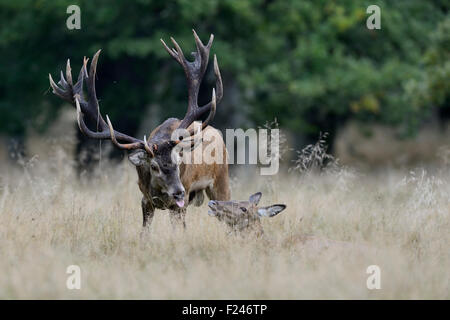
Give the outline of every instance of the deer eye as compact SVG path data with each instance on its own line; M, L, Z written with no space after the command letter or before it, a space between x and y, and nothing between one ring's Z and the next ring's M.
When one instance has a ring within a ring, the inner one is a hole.
M151 169L154 171L159 171L159 170L158 166L152 163L151 165Z
M243 212L247 212L247 209L245 207L241 207L241 209Z

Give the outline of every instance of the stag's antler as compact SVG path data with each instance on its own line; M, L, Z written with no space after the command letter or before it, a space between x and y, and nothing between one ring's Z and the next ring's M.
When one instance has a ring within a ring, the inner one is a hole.
M188 84L188 107L185 115L178 128L183 129L187 129L193 122L201 117L204 113L209 111L208 119L201 125L203 130L214 117L216 109L216 105L220 102L223 96L223 86L220 72L216 57L214 54L214 70L216 77L216 87L212 92L212 99L209 103L202 107L198 107L198 96L200 85L208 65L209 55L210 50L214 37L211 33L211 35L207 45L205 46L199 38L194 29L193 30L197 51L192 53L195 61L191 62L187 61L182 50L176 41L171 36L171 40L176 49L168 47L165 42L161 39L161 41L167 51L183 68L185 72ZM190 135L194 135L194 130L190 129Z
M81 131L88 137L94 139L109 139L119 148L128 150L139 149L145 149L151 156L155 156L152 150L148 145L146 140L140 140L122 133L114 130L108 116L106 116L107 121L106 123L100 112L98 100L96 96L95 80L97 64L101 49L94 56L91 63L89 73L87 71L87 65L88 59L84 58L83 65L80 71L77 82L73 84L70 64L70 60L67 61L66 70L66 79L61 70L61 78L57 85L53 80L49 73L50 84L54 94L71 103L76 107L78 124ZM85 123L84 118L85 116L93 122L97 124L97 131L90 130ZM88 97L86 101L83 92L83 82L86 81ZM120 140L126 143L119 143L118 140Z

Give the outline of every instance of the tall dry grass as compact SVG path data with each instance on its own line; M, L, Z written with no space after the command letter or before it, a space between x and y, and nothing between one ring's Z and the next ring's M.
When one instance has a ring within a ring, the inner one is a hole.
M261 239L228 236L225 225L207 215L206 205L199 208L189 207L186 231L172 230L167 211L157 211L149 234L140 238L141 224L140 194L134 169L127 161L115 166L103 162L101 171L96 171L92 179L78 179L68 158L61 152L56 152L53 159L44 161L34 159L23 161L20 168L3 167L0 176L0 298L66 298L70 299L91 298L234 299L291 299L316 298L333 299L354 298L371 299L450 298L450 174L448 168L436 169L432 172L419 169L412 172L388 169L374 173L362 173L343 168L307 174L292 172L272 177L251 176L243 180L241 172L233 172L233 198L247 197L252 192L263 191L262 204L285 203L288 209L276 217L264 220L265 236ZM368 290L366 286L366 267L377 264L381 269L381 290ZM81 266L81 290L68 290L66 268L73 264ZM307 235L314 236L315 241L304 241Z

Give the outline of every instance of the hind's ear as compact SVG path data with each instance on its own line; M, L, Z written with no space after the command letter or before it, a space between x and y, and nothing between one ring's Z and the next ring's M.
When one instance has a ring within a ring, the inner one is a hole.
M129 155L129 159L132 164L136 166L141 166L145 164L147 159L147 155L146 151L138 149L139 150L137 150L133 152Z
M251 203L257 205L259 202L262 196L262 193L260 192L258 192L250 196L249 201Z
M271 206L258 208L257 212L260 217L272 217L276 215L282 211L286 208L286 205L282 204L276 204Z

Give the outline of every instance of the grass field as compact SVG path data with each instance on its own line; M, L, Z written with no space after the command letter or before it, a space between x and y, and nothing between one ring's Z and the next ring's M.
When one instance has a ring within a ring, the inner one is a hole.
M21 169L2 168L0 182L0 299L37 298L166 299L317 299L367 298L371 299L450 298L450 174L448 168L418 169L411 172L388 169L369 174L341 168L320 174L283 173L274 177L251 176L244 179L240 173L234 172L232 193L234 198L243 198L258 190L264 193L260 204L285 203L288 209L276 217L264 220L265 236L259 239L228 236L226 226L208 216L206 204L199 208L189 206L186 231L172 230L167 211L157 211L149 234L140 238L141 224L140 194L134 169L127 161L115 166L104 163L93 179L78 178L68 161L56 160L51 162L27 161ZM77 264L81 269L81 290L67 290L66 267ZM368 265L378 265L381 270L381 290L367 290Z

